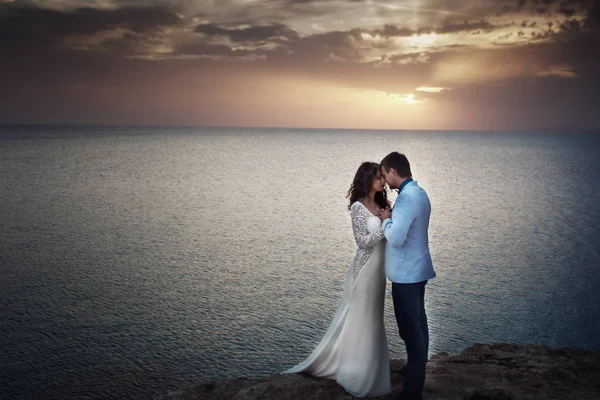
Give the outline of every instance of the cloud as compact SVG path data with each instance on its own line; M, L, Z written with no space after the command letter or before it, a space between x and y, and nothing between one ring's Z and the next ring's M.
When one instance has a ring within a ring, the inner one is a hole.
M319 3L336 1L341 2L358 3L366 1L367 0L286 0L290 3L294 4L298 4Z
M5 50L29 51L43 46L54 45L60 46L66 38L77 36L88 36L107 31L121 29L138 34L150 34L162 28L180 26L182 22L180 17L174 13L162 8L140 8L100 9L85 8L68 11L61 11L43 8L15 6L11 3L0 4L0 35L3 39L0 43L0 49Z
M431 93L439 93L445 90L449 90L451 89L440 87L435 87L424 86L416 88L417 91L419 91Z
M559 65L557 66L553 65L542 71L538 72L537 76L544 77L549 77L570 78L574 78L578 75L573 71L572 67L565 65Z
M218 57L222 56L233 57L246 57L257 58L261 56L257 51L252 51L241 49L237 49L235 50L229 46L222 44L213 44L193 43L183 45L177 48L177 54L188 55L197 55L211 57Z
M416 33L414 30L404 27L399 29L396 25L386 24L380 29L376 29L369 31L365 31L373 35L378 35L387 38L393 37L397 37L410 36Z
M497 29L502 26L496 26L487 21L482 19L482 20L474 22L470 22L464 21L462 23L458 23L450 22L446 21L441 27L435 30L435 32L440 34L449 33L453 33L467 31L467 32L474 31L491 31Z
M166 109L174 116L188 110L188 103L200 105L197 111L218 109L224 121L235 119L240 102L264 102L273 81L288 82L277 87L301 89L303 87L327 88L329 91L359 89L369 93L397 93L400 100L385 104L409 103L407 95L414 91L413 102L428 96L436 100L417 104L416 108L436 104L460 116L459 103L464 109L481 110L481 114L501 125L502 121L491 115L493 102L506 118L515 107L501 102L512 102L520 107L528 107L518 98L529 98L535 111L531 117L514 110L520 121L532 121L550 113L555 117L564 103L549 98L567 92L575 105L587 110L598 103L590 93L600 72L600 54L594 50L600 42L599 3L589 1L484 1L437 0L419 8L417 2L323 0L323 1L257 0L249 3L244 1L27 0L9 3L0 1L0 109L14 111L13 115L28 115L26 110L53 110L50 98L61 99L56 104L86 105L90 110L129 110L138 101L155 110ZM566 121L572 114L581 117L582 124L594 119L569 106ZM208 93L223 93L217 107ZM250 100L243 94L251 88L255 94ZM544 14L537 13L542 3L547 9ZM68 107L56 115L69 115ZM534 87L536 94L523 94ZM194 107L190 104L189 115L194 115Z
M274 24L264 25L246 26L239 28L235 28L221 27L214 24L199 24L194 30L194 32L203 34L209 36L226 36L233 42L260 41L264 41L277 38L290 39L298 39L298 33L282 24Z

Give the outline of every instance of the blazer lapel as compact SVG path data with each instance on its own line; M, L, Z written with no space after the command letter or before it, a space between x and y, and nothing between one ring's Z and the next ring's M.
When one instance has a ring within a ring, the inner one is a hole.
M407 188L411 186L418 186L418 185L417 181L414 181L414 180L410 182L404 187L402 192L399 192L397 197L395 201L393 207L392 205L392 210L394 209L396 204L398 201L398 200L402 194L406 189Z

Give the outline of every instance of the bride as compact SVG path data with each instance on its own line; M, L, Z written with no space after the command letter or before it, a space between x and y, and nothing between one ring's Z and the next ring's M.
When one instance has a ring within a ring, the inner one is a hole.
M353 233L358 248L351 264L348 269L345 288L340 305L325 335L313 352L304 362L283 373L303 373L333 379L349 393L358 397L379 396L391 393L391 387L387 341L383 318L384 298L386 279L384 265L384 253L385 241L380 221L391 216L384 181L378 163L364 162L358 169L348 193Z

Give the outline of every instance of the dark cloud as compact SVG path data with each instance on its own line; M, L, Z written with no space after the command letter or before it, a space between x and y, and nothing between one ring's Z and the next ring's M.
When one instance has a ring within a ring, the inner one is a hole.
M305 37L291 44L289 48L295 58L314 59L323 60L333 58L349 61L360 61L363 57L356 47L355 43L362 41L361 31L357 29L349 31L334 31Z
M576 10L573 8L571 8L564 6L561 3L561 6L558 11L559 13L564 15L568 17L571 17L575 15L576 14Z
M543 14L547 14L548 12L548 8L546 7L538 7L535 9L537 13L541 15Z
M495 12L506 3L490 2L464 16L465 20L445 19L447 14L436 14L429 19L419 12L420 24L412 24L407 20L390 17L382 20L390 23L377 26L328 25L326 19L312 19L320 13L343 10L344 2L323 0L327 5L308 5L317 1L296 1L292 7L288 0L265 0L259 4L267 10L264 14L242 6L226 18L221 18L219 12L235 6L233 1L214 2L214 8L201 13L206 23L198 25L180 17L171 8L156 0L147 7L124 6L107 9L77 8L60 11L31 6L0 5L0 122L13 115L20 115L25 122L29 113L68 120L70 114L82 119L94 113L78 109L85 104L102 112L120 113L126 118L129 107L153 97L153 107L160 111L161 98L177 97L182 92L209 108L210 99L202 93L217 93L226 83L231 94L244 85L250 70L255 76L300 77L303 82L322 82L339 86L408 94L418 85L435 85L436 70L457 58L494 60L498 66L527 71L528 76L499 76L493 85L457 84L454 90L429 95L438 101L472 110L480 126L497 127L510 121L532 125L567 123L575 118L583 124L600 126L597 115L591 109L600 107L595 89L600 68L600 20L599 1L510 1L506 17L494 18ZM446 45L415 52L414 48L398 48L402 40L385 40L435 32L451 36L456 33L482 34L497 31L521 38L518 46L504 45L490 50L468 45ZM83 43L93 36L95 46L81 48L71 45L83 37ZM374 49L385 55L367 64L364 56ZM329 30L314 34L303 34L313 23ZM161 60L134 58L159 54L151 51L162 47ZM439 5L451 10L459 1L440 0ZM553 17L541 18L535 12L543 6ZM381 2L372 2L375 17L382 11ZM560 74L562 69L577 77L565 80ZM288 4L282 18L276 18L282 4ZM197 93L188 89L185 79L194 82ZM498 24L515 19L514 29ZM365 33L379 37L375 40L362 38ZM118 29L120 34L102 35ZM220 107L222 113L227 104L225 99ZM174 105L169 112L179 113Z
M487 21L482 19L482 20L474 22L463 21L462 23L448 22L443 23L439 28L435 29L435 32L442 34L449 33L453 33L467 31L491 31L500 27L493 25Z
M581 31L582 25L578 20L567 20L559 25L559 28L563 34L567 34L570 35L579 33Z
M318 60L334 59L352 61L360 61L362 56L354 44L362 41L361 30L357 29L346 31L334 31L301 37L297 32L282 24L276 24L238 28L225 27L212 24L203 24L196 27L194 31L210 38L219 37L226 37L233 43L243 43L276 44L269 50L259 49L242 53L238 52L228 52L223 46L218 47L223 55L246 55L265 56L274 58L286 55L291 59ZM214 48L205 44L178 46L178 52L200 54L203 49L214 51ZM216 54L212 52L206 55Z
M597 1L592 4L594 5L588 10L586 17L585 23L585 27L589 29L600 29L600 2Z
M377 35L388 38L393 37L401 37L410 36L416 33L415 31L404 27L399 29L397 26L389 24L385 24L382 29L376 29L369 32Z
M428 34L434 32L440 34L444 34L462 32L487 32L504 27L505 26L497 26L492 24L486 20L482 19L481 20L472 22L470 21L465 21L459 22L446 20L440 25L436 27L422 27L415 30L404 27L397 27L396 25L386 24L381 29L363 30L361 31L387 38L396 37L406 37L421 34Z
M236 42L257 41L264 41L275 38L298 39L298 33L282 24L261 25L242 28L231 28L223 27L213 24L200 24L194 30L195 32L204 34L210 36L226 36L232 41Z
M199 43L195 44L188 44L178 47L177 51L180 54L196 55L215 56L241 57L255 55L253 56L259 55L259 51L238 50L234 50L229 46L220 44L218 45L214 45Z
M41 8L13 6L9 3L0 6L0 35L3 39L0 43L0 50L9 50L27 51L39 47L59 44L65 39L73 36L84 35L90 35L117 28L123 28L134 32L147 34L163 27L176 26L181 25L181 19L175 14L165 9L159 8L124 8L112 10L104 10L87 8L68 11L60 11Z
M394 65L403 64L427 64L431 57L424 57L422 53L407 53L403 54L395 54L388 57L388 58Z
M288 3L295 4L300 4L319 3L329 2L336 1L340 1L338 0L287 0ZM341 0L343 1L351 3L357 3L364 2L367 0Z
M539 14L545 14L551 16L554 12L568 17L572 17L580 12L591 9L597 5L597 0L521 0L517 0L516 11L527 10L531 10Z

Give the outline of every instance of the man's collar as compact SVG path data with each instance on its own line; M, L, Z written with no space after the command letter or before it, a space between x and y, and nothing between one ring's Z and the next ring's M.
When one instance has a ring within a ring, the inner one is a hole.
M411 178L406 178L408 179L404 180L398 189L398 193L400 193L402 190L408 183L413 181L413 179Z

